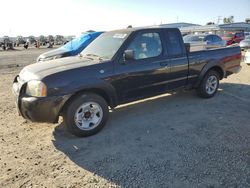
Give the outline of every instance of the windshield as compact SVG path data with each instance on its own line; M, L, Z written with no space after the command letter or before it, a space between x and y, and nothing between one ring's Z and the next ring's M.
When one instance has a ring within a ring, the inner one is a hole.
M95 40L87 47L81 52L81 55L84 56L90 56L97 57L109 60L111 60L115 54L121 46L130 33L126 32L117 32L119 33L112 32L108 32L110 33L105 33L100 36Z
M72 50L76 50L81 47L82 44L90 39L92 37L88 34L84 34L86 35L83 35L70 41L63 46L61 47L70 51Z
M185 43L196 42L203 42L205 37L204 36L196 35L187 35L183 37L183 39Z

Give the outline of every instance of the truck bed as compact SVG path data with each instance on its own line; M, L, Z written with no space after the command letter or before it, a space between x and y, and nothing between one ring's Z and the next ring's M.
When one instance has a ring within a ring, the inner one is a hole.
M225 77L233 73L237 73L239 70L241 66L240 67L241 57L241 50L239 46L232 46L228 47L203 50L188 53L189 61L189 76L191 80L191 82L195 80L201 73L202 69L204 69L207 65L211 66L214 64L216 64L221 67L224 72L224 76L222 77Z

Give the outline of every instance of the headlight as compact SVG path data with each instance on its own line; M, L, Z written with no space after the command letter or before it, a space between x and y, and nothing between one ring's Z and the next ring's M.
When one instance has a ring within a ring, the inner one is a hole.
M47 89L46 85L42 82L37 80L32 80L27 83L26 92L27 95L37 97L46 97L47 95Z

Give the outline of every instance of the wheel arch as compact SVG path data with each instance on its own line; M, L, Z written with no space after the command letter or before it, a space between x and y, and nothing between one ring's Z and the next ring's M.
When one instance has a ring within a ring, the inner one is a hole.
M225 76L226 74L224 70L223 66L215 62L213 63L208 63L207 66L206 66L202 69L200 74L195 84L195 87L198 87L200 84L205 75L210 71L213 70L217 72L218 72L220 80L222 80Z
M84 88L77 91L72 94L64 104L61 109L59 114L62 114L66 108L69 103L76 97L85 93L91 93L96 94L102 97L107 103L111 108L113 108L117 105L117 101L115 95L110 94L110 92L100 88L96 88L92 87L94 88Z

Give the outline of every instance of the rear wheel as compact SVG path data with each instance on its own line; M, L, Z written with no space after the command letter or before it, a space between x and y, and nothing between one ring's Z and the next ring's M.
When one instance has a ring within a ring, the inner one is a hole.
M216 93L218 89L219 85L219 73L215 71L212 70L208 72L203 79L200 85L197 89L197 92L200 97L205 98L209 98L213 97Z
M69 102L69 103L64 111L63 116L64 123L69 131L70 132L75 135L83 137L92 135L98 132L103 128L106 123L108 119L109 112L107 103L103 98L98 95L90 93L87 93L80 95L75 98Z

